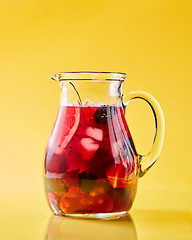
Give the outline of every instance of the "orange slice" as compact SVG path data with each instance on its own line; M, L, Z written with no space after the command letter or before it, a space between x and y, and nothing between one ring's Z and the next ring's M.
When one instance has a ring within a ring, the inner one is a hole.
M126 188L130 186L133 182L135 177L134 164L134 160L132 159L130 159L130 162L126 168L123 164L124 163L115 164L111 165L106 171L106 174L109 181L113 188Z

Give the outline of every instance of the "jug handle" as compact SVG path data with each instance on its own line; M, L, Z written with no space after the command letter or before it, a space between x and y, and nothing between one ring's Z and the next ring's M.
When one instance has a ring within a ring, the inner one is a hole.
M126 103L123 103L124 110L126 108L129 102L135 99L141 99L147 102L151 108L154 116L155 122L155 134L152 147L148 154L144 155L142 155L138 154L139 171L139 175L140 177L144 176L147 171L151 168L158 158L161 151L164 139L165 125L164 116L161 108L159 104L155 98L153 96L146 92L142 91L133 91L123 95L123 99L126 100Z

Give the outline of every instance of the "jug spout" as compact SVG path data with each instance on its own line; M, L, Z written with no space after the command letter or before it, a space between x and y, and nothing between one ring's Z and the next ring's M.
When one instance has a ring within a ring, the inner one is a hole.
M55 73L52 77L52 80L60 81L60 74L59 73Z

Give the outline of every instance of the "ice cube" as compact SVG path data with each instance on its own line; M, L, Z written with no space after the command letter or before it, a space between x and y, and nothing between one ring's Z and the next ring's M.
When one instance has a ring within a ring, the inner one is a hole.
M89 107L93 107L94 106L93 102L92 102L88 99L87 98L84 104L84 106Z
M79 150L83 159L86 160L88 160L92 158L97 150L99 149L99 145L94 139L90 138L82 138L80 142L80 145Z
M102 141L103 139L103 131L101 129L92 127L88 127L85 132L88 136L93 138L98 141Z
M108 104L100 102L96 103L93 105L96 107L106 106L110 106Z
M72 105L73 106L81 106L80 102L78 101L80 100L76 100Z

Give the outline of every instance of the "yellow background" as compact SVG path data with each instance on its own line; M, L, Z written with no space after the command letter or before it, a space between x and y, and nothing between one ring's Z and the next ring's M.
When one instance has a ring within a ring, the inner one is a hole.
M191 72L192 40L192 0L138 0L134 1L124 0L115 1L111 0L74 1L64 0L16 0L2 0L0 10L0 76L1 80L0 89L0 107L1 111L0 126L0 145L1 167L0 172L1 200L9 213L17 206L17 201L22 206L22 196L30 196L31 201L44 198L43 194L42 174L44 150L57 112L59 101L59 89L56 82L49 80L54 73L62 71L112 71L127 72L127 77L124 87L124 92L135 90L143 90L152 94L159 102L164 112L166 128L164 145L158 161L147 174L140 180L137 194L133 209L149 209L187 211L192 211L192 183L191 132L192 114L191 110L192 96ZM140 101L136 101L128 106L128 119L132 134L139 152L145 153L149 150L154 132L153 116L148 106ZM45 211L50 211L43 199L41 204ZM8 205L9 201L13 201L13 205Z

